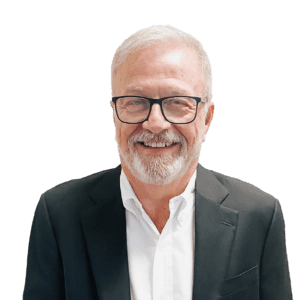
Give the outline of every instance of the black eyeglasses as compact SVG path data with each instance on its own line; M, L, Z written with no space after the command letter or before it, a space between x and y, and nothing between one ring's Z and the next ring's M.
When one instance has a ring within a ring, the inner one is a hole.
M200 97L181 96L167 97L159 99L155 99L137 96L121 96L119 97L113 97L112 100L115 104L116 112L119 120L124 123L131 124L136 124L145 122L149 118L153 104L159 104L163 115L166 120L171 123L176 124L187 124L192 122L195 120L197 113L198 103L202 101Z

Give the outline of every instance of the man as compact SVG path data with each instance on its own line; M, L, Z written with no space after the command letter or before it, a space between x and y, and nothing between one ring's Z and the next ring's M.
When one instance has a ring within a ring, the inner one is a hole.
M103 171L85 178L64 183L44 193L37 207L31 231L24 299L96 299L107 300L128 299L143 300L222 299L227 300L242 299L279 300L292 298L285 243L284 221L278 200L247 183L207 170L198 164L199 153L212 120L214 109L211 93L210 65L207 56L199 42L189 35L169 26L154 26L138 32L125 41L116 52L112 65L112 105L121 165L115 169Z

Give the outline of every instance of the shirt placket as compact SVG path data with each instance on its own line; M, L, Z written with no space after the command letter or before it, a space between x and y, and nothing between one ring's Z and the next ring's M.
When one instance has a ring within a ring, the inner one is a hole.
M173 272L172 259L173 255L172 250L172 226L173 216L170 220L168 228L168 233L165 238L165 245L164 254L165 268L166 272L165 273L165 296L164 300L173 300Z
M173 266L172 239L172 230L173 218L175 210L174 205L170 205L170 216L160 236L159 237L157 247L155 253L153 267L153 300L173 300Z

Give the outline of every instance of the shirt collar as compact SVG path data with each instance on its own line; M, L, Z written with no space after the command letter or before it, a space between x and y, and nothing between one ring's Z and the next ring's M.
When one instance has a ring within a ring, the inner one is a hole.
M178 221L182 226L194 205L195 199L195 185L197 170L195 170L186 188L183 193L170 199L169 206L170 212L174 211L174 213L179 209L177 216ZM138 218L136 211L136 207L141 209L142 205L135 194L125 174L122 169L120 179L120 187L122 200L124 208L131 212Z
M195 186L197 171L195 170L184 192L181 194L169 200L169 207L171 214L173 210L173 212L179 223L182 226L191 212L194 206L195 200Z
M122 168L120 179L120 187L122 200L124 208L131 212L132 213L138 218L138 215L137 215L133 205L136 205L136 207L142 206L134 192Z

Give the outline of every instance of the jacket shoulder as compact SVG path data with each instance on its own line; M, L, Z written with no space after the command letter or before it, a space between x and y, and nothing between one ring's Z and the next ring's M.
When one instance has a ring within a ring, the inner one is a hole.
M259 210L260 212L273 213L276 205L277 199L268 193L253 185L247 182L242 181L242 180L225 175L219 173L211 170L213 176L228 190L229 194L226 198L222 203L222 205L235 209L239 211L255 211Z
M96 187L107 174L111 173L119 168L118 166L116 169L112 169L104 170L88 176L78 179L74 179L60 184L46 191L41 197L45 199L46 205L52 209L73 208L71 209L78 208L88 202L91 202L89 195L92 190Z

